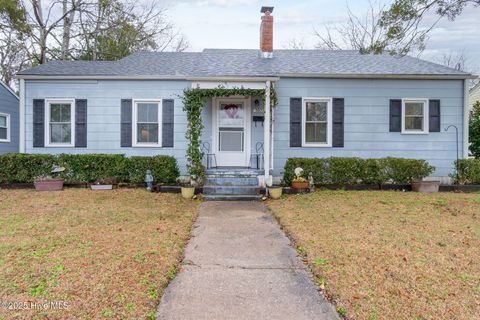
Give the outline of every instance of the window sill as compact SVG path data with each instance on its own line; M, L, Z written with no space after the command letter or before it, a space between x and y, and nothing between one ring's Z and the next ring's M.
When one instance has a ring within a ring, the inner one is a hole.
M12 142L8 139L0 139L0 143L9 143Z
M72 144L48 144L50 145L45 145L46 148L72 148L76 147Z
M430 133L428 132L417 132L413 131L411 132L407 131L403 131L402 133L401 131L401 134L406 135L427 135Z
M158 144L153 145L151 144L136 144L131 146L134 148L162 148L162 145Z
M330 144L304 144L303 143L302 148L330 148L333 146Z

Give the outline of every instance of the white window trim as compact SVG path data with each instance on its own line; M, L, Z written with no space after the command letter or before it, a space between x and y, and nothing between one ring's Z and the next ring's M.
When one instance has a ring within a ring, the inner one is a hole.
M0 139L0 142L4 143L8 143L11 142L10 139L10 133L11 129L10 124L10 114L2 113L0 113L0 116L5 117L6 117L6 133L7 131L6 139Z
M73 148L75 145L75 99L71 98L62 99L46 99L45 102L45 147L58 147L63 148L61 147ZM50 143L50 116L51 104L61 103L70 104L71 108L71 115L70 119L71 123L71 139L70 143Z
M425 98L404 98L402 100L401 121L402 129L401 133L404 134L413 134L422 135L429 134L429 100ZM418 102L423 103L423 113L424 117L423 122L423 131L407 130L405 128L405 104L409 102Z
M163 130L162 122L163 110L162 99L134 99L132 102L132 144L133 147L152 148L157 148L162 147L162 128ZM137 113L138 103L158 103L158 143L137 143Z
M302 99L302 147L332 147L332 131L333 125L332 126L333 117L333 113L332 115L333 110L332 106L333 102L333 98L329 97L307 97ZM306 140L306 102L327 102L327 143L307 143Z

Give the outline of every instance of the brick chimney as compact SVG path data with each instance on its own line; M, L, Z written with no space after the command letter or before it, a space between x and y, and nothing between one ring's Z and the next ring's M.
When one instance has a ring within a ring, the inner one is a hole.
M261 9L261 13L263 13L261 25L260 30L260 46L261 56L264 58L273 58L273 16L270 15L273 11L274 7L267 7L263 6Z

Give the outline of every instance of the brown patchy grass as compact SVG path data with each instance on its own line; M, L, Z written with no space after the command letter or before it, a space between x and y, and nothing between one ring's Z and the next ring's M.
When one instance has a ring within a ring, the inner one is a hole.
M196 204L177 195L152 193L137 189L122 189L111 191L69 190L61 192L49 193L39 193L32 190L0 190L0 302L33 302L37 304L47 302L64 301L68 303L68 310L8 310L0 305L0 319L95 319L104 318L127 319L148 319L153 318L161 295L165 286L174 275L196 213Z
M312 194L285 197L280 200L268 202L268 206L296 243L298 251L305 256L315 275L320 288L337 303L337 310L351 319L450 319L480 319L480 195L447 193L429 194L390 192L372 192L318 191Z

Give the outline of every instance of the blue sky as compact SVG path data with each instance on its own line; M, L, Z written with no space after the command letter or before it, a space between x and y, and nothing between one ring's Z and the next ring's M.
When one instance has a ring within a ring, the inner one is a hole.
M274 34L274 48L284 48L290 39L299 39L308 47L313 47L316 41L313 32L314 28L321 30L326 23L332 26L340 24L346 20L346 10L347 4L354 13L358 15L365 13L369 4L368 0L352 0L348 1L336 0L276 0L272 1L246 0L167 0L170 19L188 39L191 51L199 51L205 48L258 48L259 37L260 9L262 5L275 5L274 14L275 19ZM480 73L480 34L478 30L478 24L480 20L480 8L468 8L455 22L442 21L430 35L427 47L421 57L431 60L439 59L444 54L457 54L464 52L468 60L467 64L475 73ZM382 1L386 5L392 1Z

